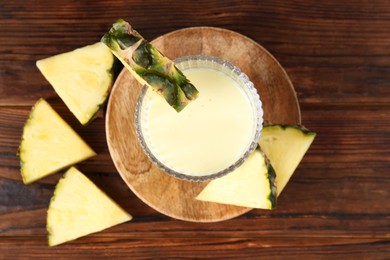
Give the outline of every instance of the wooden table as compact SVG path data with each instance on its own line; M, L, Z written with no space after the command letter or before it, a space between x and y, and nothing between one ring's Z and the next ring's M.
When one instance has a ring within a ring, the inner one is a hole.
M103 1L11 1L1 0L0 8L0 259L109 258L115 259L160 258L219 258L223 259L260 257L280 259L292 258L307 259L340 257L344 259L379 259L390 258L390 2L386 0L378 1L247 1ZM193 26L211 26L229 29L250 37L270 51L285 68L295 87L301 107L303 125L318 133L315 141L278 201L278 208L272 211L254 210L235 219L212 224L184 222L166 217L143 203L129 190L120 177L111 160L105 139L104 118L99 118L87 127L81 127L34 65L36 60L96 42L117 18L128 19L149 41L170 31ZM40 96L46 98L84 139L98 152L97 156L77 166L109 195L134 216L132 221L54 248L47 247L45 225L46 211L56 183L63 173L58 173L27 186L21 183L17 153L23 125L32 106Z

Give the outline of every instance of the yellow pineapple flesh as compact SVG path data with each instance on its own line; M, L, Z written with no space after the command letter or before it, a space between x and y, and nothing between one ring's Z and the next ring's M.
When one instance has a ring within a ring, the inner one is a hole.
M105 44L99 42L68 52L57 55L37 61L36 65L44 76L49 82L70 110L80 122L84 125L90 122L98 111L105 103L113 82L113 73L114 57L111 51Z
M72 166L65 174L63 178L58 183L50 203L47 215L48 245L53 246L67 242L108 228L121 223L131 220L132 216L125 211L110 198L82 173Z
M295 126L270 125L272 126L264 126L260 137L259 144L264 153L270 161L275 170L277 187L277 195L279 196L287 184L306 152L309 148L317 133Z
M256 149L242 165L229 174L217 179L211 181L201 192L195 199L199 200L227 204L245 207L267 209L273 209L276 205L276 198L275 175L271 165L267 161L259 149Z
M21 172L24 183L27 184L37 180L66 167L82 161L95 155L95 153L71 127L66 123L44 99L40 99L34 106L24 127L21 143L19 149L19 154L21 166Z

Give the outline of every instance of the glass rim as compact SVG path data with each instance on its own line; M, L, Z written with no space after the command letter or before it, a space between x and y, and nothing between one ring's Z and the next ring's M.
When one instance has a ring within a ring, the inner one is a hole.
M256 111L256 126L255 133L244 153L235 161L227 167L215 173L202 175L191 175L180 172L169 167L160 161L153 153L149 147L144 137L141 125L141 109L144 98L148 89L148 85L144 85L136 103L134 118L135 128L137 137L142 148L147 156L156 166L167 174L182 180L197 182L213 180L224 176L233 171L244 163L244 162L256 148L260 137L263 123L263 114L262 103L259 95L253 83L246 74L241 71L238 67L227 61L217 57L205 55L191 55L180 57L174 60L176 66L180 63L189 61L212 62L226 68L235 74L236 77L244 83L239 86L245 86L250 92Z

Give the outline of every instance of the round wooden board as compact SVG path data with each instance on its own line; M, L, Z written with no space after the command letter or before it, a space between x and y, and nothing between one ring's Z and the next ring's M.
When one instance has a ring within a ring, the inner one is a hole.
M230 219L248 212L249 208L198 201L194 198L206 186L207 182L190 182L177 179L166 174L149 161L139 144L135 133L134 120L135 104L142 88L125 68L118 77L112 90L107 109L106 122L106 134L109 150L114 163L122 178L133 192L143 201L156 210L168 216L182 220L198 222L212 222ZM265 122L288 124L300 124L300 109L293 86L284 70L272 55L254 41L238 33L224 29L209 27L193 27L172 32L155 39L152 43L167 56L172 59L182 56L201 54L216 56L229 61L239 67L252 80L260 94L263 105Z

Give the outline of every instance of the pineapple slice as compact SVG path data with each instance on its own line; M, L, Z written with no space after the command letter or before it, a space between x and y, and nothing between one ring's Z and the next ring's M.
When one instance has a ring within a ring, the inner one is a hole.
M52 108L44 99L40 99L34 106L24 127L21 143L19 149L19 154L21 165L21 172L24 183L27 184L32 182L66 167L96 155L95 153L77 134Z
M198 91L175 65L171 60L166 57L153 46L149 43L136 31L131 26L131 25L123 20L118 20L112 27L107 34L102 37L101 41L107 45L111 49L114 54L141 84L145 84L149 86L158 93L163 96L166 100L176 111L180 111L192 100L198 96Z
M53 246L73 240L92 233L100 231L121 223L131 220L132 216L126 212L112 200L84 175L72 166L65 174L63 178L58 183L48 209L47 218L48 242L49 246Z
M218 179L212 180L201 192L196 198L199 200L233 205L253 208L268 209L273 209L276 205L276 197L275 174L273 169L259 149L256 149L244 163L238 168L229 174Z
M114 57L109 48L102 43L100 42L87 46L72 51L47 58L36 62L38 68L70 110L80 122L81 124L85 125L94 119L94 117L106 101L113 82L113 75Z
M273 125L271 126L264 126L260 137L259 144L262 150L270 161L276 172L277 193L278 197L282 191L313 141L317 133L295 126L291 126Z

